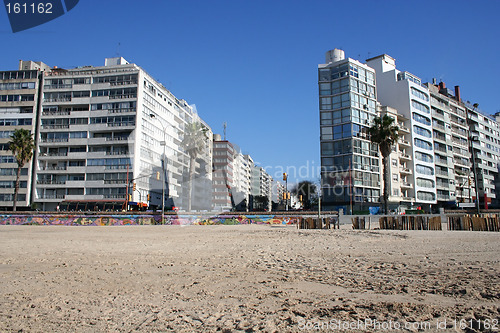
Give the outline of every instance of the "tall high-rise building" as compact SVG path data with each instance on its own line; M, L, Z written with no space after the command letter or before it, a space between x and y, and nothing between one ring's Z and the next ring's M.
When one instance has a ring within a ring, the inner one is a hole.
M15 183L18 165L15 158L9 148L8 142L16 129L25 129L30 131L35 139L36 128L38 111L40 86L43 75L43 70L50 68L42 63L26 62L20 61L19 66L19 70L0 72L0 209L12 209ZM19 210L25 210L30 208L32 201L32 181L34 176L33 169L33 164L34 158L21 167L20 183L17 201L17 206Z
M326 53L326 63L318 65L320 123L321 161L321 173L323 200L322 204L325 209L334 209L341 206L347 211L368 209L368 206L378 205L380 201L381 190L380 179L380 159L377 145L370 142L368 135L368 130L377 114L376 105L377 100L376 91L375 70L351 58L346 58L342 50L334 49Z
M472 170L477 178L477 187L478 193L477 197L481 208L486 209L490 207L500 209L499 195L500 197L500 188L497 184L498 180L500 160L500 125L496 120L494 116L488 115L481 111L478 104L472 104L468 102L463 102L466 111L470 134L470 149L472 157L471 162ZM474 201L477 198L473 197Z
M43 88L43 99L37 139L35 202L40 203L43 210L52 210L59 206L64 209L122 209L127 204L138 207L162 208L163 193L165 193L165 207L177 206L183 208L187 205L186 183L189 167L189 158L181 144L186 124L197 120L196 114L191 106L185 101L177 98L168 90L137 65L128 63L124 58L108 58L102 67L87 66L70 70L55 68L45 74ZM210 196L212 186L194 191ZM199 156L209 157L210 153ZM209 159L205 164L212 165Z
M213 210L218 211L229 211L235 209L236 203L233 196L234 178L234 169L235 149L232 143L226 140L222 140L219 134L214 134L213 151L213 172L212 176L213 190L212 196Z
M431 110L433 134L435 159L434 157L436 178L437 196L437 201L438 207L449 208L455 206L456 203L470 203L475 196L475 192L473 184L474 179L471 169L469 146L469 134L465 108L460 101L459 86L455 87L455 91L453 92L446 88L442 81L439 85L427 83L429 90L431 101Z
M420 78L406 71L401 71L396 68L396 60L385 54L367 60L367 65L376 70L377 95L378 101L383 105L396 109L398 113L410 120L411 143L402 149L400 143L400 164L404 164L411 170L411 174L405 175L402 184L406 184L406 196L415 198L414 203L429 210L431 205L436 204L437 196L434 156L435 151L433 137L431 115L430 95L427 87L423 85Z

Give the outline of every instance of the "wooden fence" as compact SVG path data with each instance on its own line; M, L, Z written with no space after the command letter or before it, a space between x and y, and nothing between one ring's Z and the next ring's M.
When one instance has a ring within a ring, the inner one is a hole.
M405 216L399 215L401 216L387 216L379 218L379 229L400 230L442 230L441 221L441 216L435 216L403 215Z
M448 230L479 231L491 231L500 232L500 219L499 215L495 214L481 214L481 216L477 215L462 215L448 216Z
M299 221L298 225L297 225L299 229L332 229L339 228L339 221L338 217L334 216L336 217L324 217L320 218L316 217L302 217Z

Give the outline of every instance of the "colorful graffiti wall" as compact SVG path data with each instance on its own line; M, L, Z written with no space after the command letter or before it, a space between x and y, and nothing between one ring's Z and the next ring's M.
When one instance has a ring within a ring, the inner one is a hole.
M107 226L130 225L162 225L162 215L82 215L54 214L43 214L23 215L19 215L0 215L0 225L55 225L78 226ZM299 223L300 216L278 215L176 215L165 215L165 225L228 225L251 224L282 224L286 225Z

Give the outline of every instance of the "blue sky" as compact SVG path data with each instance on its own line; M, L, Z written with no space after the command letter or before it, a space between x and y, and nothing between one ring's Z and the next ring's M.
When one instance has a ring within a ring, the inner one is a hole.
M42 61L52 66L67 68L88 65L104 65L104 58L119 55L141 66L176 95L196 105L200 115L216 133L223 133L222 122L228 122L227 137L262 166L275 166L269 171L274 177L285 168L291 168L291 181L300 178L317 180L318 176L310 167L319 165L319 133L317 79L317 65L324 62L324 54L328 49L343 48L347 57L362 60L385 53L396 58L398 68L412 72L426 82L435 77L450 86L461 85L462 98L479 103L481 109L488 113L499 111L500 107L497 97L500 74L499 12L500 0L461 1L388 1L204 0L154 0L142 1L120 0L80 0L79 4L65 15L43 25L15 34L11 32L5 9L0 9L0 35L2 47L0 54L0 70L17 69L18 59Z

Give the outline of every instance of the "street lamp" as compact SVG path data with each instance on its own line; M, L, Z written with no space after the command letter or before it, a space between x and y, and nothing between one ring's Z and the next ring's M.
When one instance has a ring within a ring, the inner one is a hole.
M470 136L470 145L472 157L472 164L474 179L476 195L476 199L477 213L480 214L479 189L478 191L478 181L476 165L474 148L473 146L473 142L479 142L479 140L478 136Z
M165 138L166 133L166 129L160 119L156 118L156 116L155 115L151 113L150 116L151 119L157 119L161 126L162 126L164 139L160 144L163 145L162 167L162 175L163 173L162 180L162 224L165 224L165 206L164 208L165 200L165 166L166 146L166 136Z

